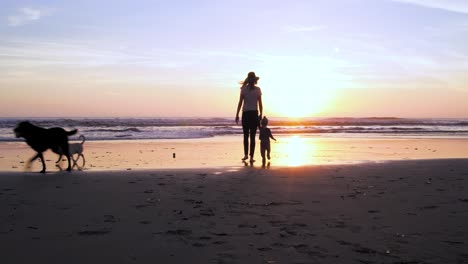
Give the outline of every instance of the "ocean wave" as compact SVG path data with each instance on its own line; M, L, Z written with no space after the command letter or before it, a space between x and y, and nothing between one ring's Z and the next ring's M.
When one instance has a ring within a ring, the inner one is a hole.
M93 119L89 118L35 118L29 120L34 124L43 127L60 127L73 128L77 127L94 129L97 128L110 128L123 127L134 128L157 127L184 127L189 126L212 127L231 127L235 125L234 120L229 118L97 118ZM455 126L468 127L468 119L416 119L389 117L345 118L305 118L299 119L277 118L270 118L269 126L285 126L289 127L300 126L416 126L420 125L425 126ZM17 124L25 119L4 118L6 119L0 119L0 128L14 128Z
M127 140L148 139L174 139L207 138L217 136L242 134L242 126L234 124L234 120L226 118L136 118L89 119L83 118L79 119L59 118L38 118L30 121L36 125L47 128L54 127L63 127L67 130L77 128L80 134L84 134L87 140L110 140L123 139ZM292 119L270 118L269 126L274 134L309 134L313 135L322 134L361 135L365 136L371 134L390 136L409 135L442 135L447 137L454 136L468 136L468 119L410 119L386 117L386 118L371 117L367 118L340 118ZM21 141L24 139L16 139L13 133L13 129L22 119L5 118L0 120L0 141ZM70 140L76 140L77 136L71 136Z
M103 129L99 128L95 129L86 129L80 132L114 132L116 133L121 132L143 132L143 131L137 128L133 127L131 128L115 129L111 129L107 128Z

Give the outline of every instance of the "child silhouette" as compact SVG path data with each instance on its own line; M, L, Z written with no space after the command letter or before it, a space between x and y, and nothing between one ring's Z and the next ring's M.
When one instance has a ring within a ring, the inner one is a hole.
M260 135L259 138L261 142L261 149L262 163L264 166L266 161L265 158L265 152L266 152L268 160L270 160L270 153L271 149L270 144L270 138L276 141L276 140L273 136L270 129L267 127L268 123L268 120L266 116L264 116L260 123L261 123L260 131Z

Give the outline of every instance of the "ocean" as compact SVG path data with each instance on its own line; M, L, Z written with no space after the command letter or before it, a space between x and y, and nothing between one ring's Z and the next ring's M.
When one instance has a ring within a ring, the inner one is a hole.
M207 138L228 135L242 135L242 127L236 124L232 118L30 118L29 121L36 125L47 128L54 127L63 127L68 130L75 128L79 130L79 134L85 135L86 140L115 140L180 139ZM270 118L269 126L274 136L287 135L307 135L321 137L419 137L425 138L429 137L444 138L468 138L468 119L433 119L381 118L310 118L300 119ZM14 137L13 130L17 123L27 120L23 118L1 118L0 123L0 141L24 141ZM78 137L73 135L72 140Z

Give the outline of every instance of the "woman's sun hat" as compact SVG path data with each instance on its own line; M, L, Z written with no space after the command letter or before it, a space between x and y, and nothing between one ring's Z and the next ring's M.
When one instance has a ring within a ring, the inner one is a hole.
M259 79L260 78L256 76L255 72L249 72L247 78L248 81L251 82L257 82Z

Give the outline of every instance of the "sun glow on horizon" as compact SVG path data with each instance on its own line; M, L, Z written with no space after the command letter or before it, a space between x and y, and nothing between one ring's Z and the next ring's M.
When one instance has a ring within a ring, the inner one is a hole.
M270 113L277 116L297 118L308 117L316 115L325 111L331 107L330 103L334 97L336 88L339 87L340 77L333 71L335 60L316 60L309 58L302 59L298 58L285 58L274 62L264 70L266 76L259 86L262 87L264 105L266 114Z
M132 1L55 1L49 0L33 1L1 0L0 8L0 116L13 118L60 117L118 118L123 117L191 117L195 118L232 117L238 102L241 82L251 70L260 78L258 85L263 91L263 114L270 118L295 119L345 117L468 118L468 83L468 0L364 0L296 1L292 4L286 1L139 1L137 5ZM239 13L247 7L256 13L249 19L239 19Z

